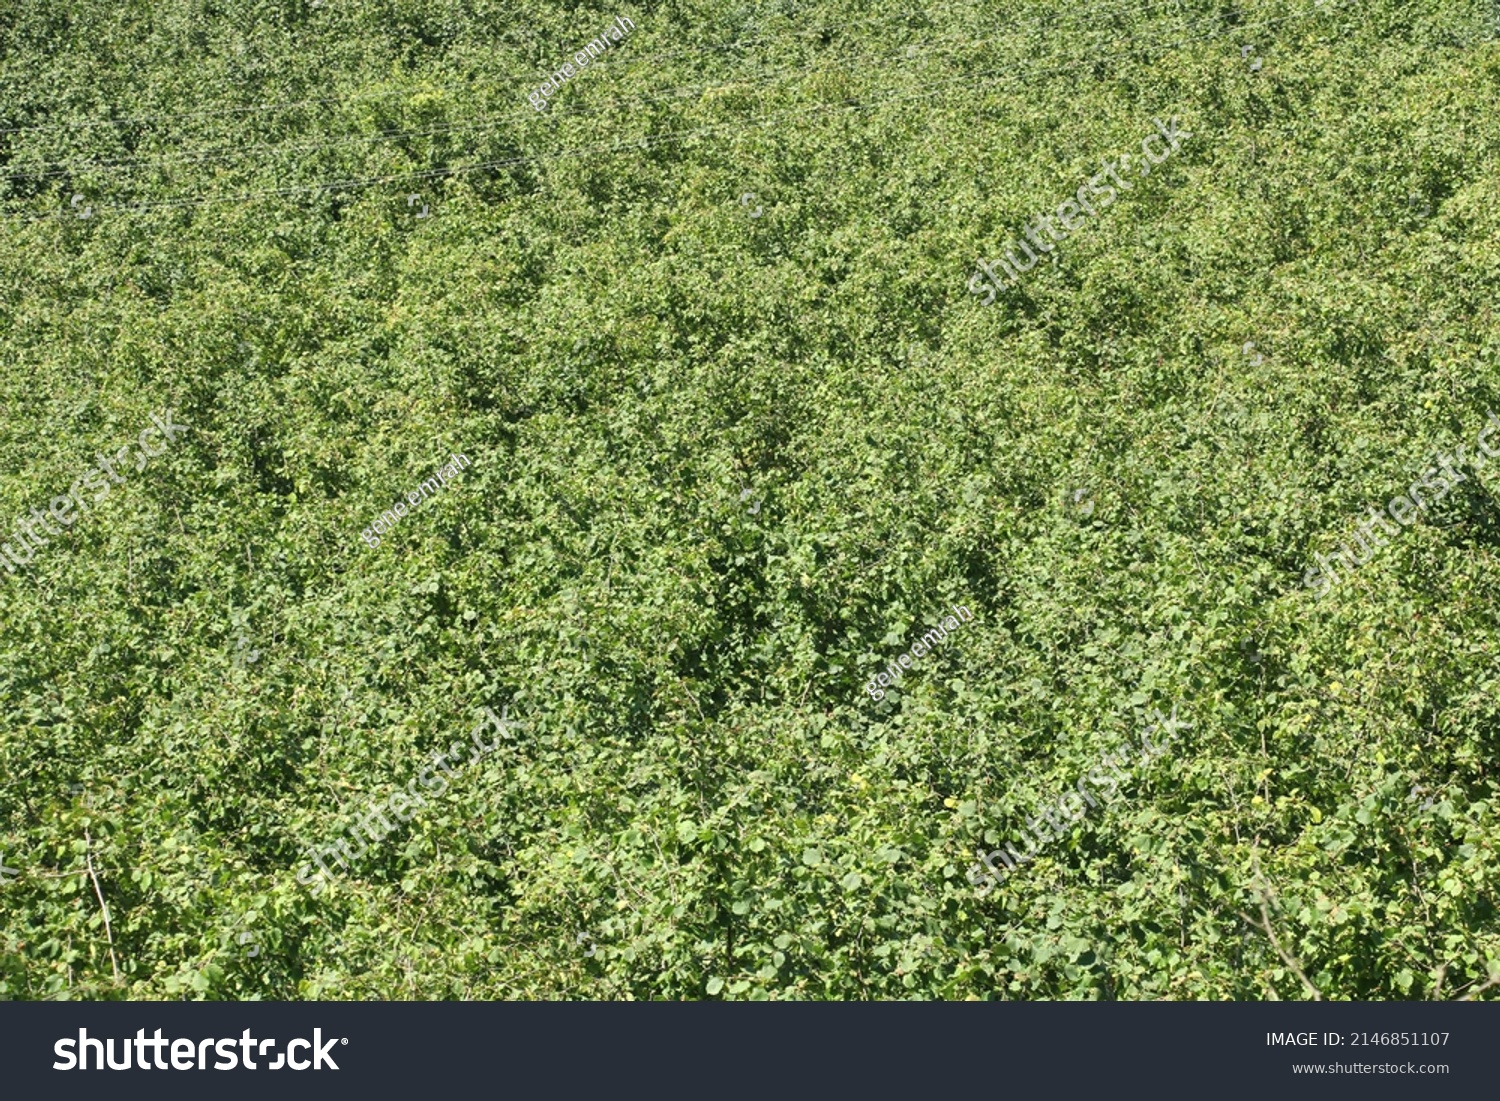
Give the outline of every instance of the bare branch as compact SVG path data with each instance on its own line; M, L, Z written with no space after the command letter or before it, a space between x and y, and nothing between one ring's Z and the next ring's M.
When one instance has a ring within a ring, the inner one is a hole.
M1255 885L1259 898L1262 921L1258 922L1241 911L1240 916L1249 924L1263 931L1277 954L1291 971L1299 978L1313 1001L1323 1000L1320 992L1309 979L1298 962L1281 944L1275 932L1268 908L1268 890L1261 873L1257 854L1252 853L1252 859L1255 876Z
M114 980L117 985L120 979L113 941L109 914L91 858L91 838L85 826L87 871L93 883L96 894L101 906L109 947Z
M1500 970L1493 971L1488 980L1479 986L1474 988L1458 1001L1470 1001L1474 1000L1476 995L1489 988L1500 984Z

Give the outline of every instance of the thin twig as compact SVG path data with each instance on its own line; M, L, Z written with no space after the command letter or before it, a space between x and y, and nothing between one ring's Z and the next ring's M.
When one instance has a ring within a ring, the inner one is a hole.
M642 826L651 838L660 858L663 872L668 878L669 884L672 888L672 900L675 906L678 901L675 880L672 876L670 863L666 860L658 839L654 832L648 825Z
M1283 961L1301 981L1314 1001L1322 1001L1322 996L1319 990L1312 984L1299 964L1282 946L1275 932L1270 916L1267 901L1267 892L1256 855L1251 854L1256 878L1256 887L1259 897L1262 922L1258 923L1240 911L1240 916L1249 924L1262 930L1267 936L1273 948Z
M1470 1001L1474 1000L1475 995L1487 989L1500 983L1500 971L1495 971L1486 982L1475 988L1458 1001Z
M1322 1001L1321 993L1312 984L1294 958L1283 949L1270 923L1264 900L1262 898L1261 907L1264 918L1263 922L1258 922L1241 911L1239 916L1253 927L1258 928L1266 934L1273 948L1284 962L1301 981L1314 1001Z
M85 826L87 869L96 891L96 896L101 904L110 952L114 980L117 985L120 979L113 941L109 914L91 858L91 838Z
M623 877L620 873L607 858L600 857L601 862L616 876L620 883L636 893L649 908L651 899ZM623 901L639 916L640 912L627 899Z
M706 723L707 721L696 698L686 684L679 675L677 679L700 716L700 720Z

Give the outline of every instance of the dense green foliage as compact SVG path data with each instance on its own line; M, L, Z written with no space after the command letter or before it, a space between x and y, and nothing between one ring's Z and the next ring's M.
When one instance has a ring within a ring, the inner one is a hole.
M1453 997L1497 963L1500 463L1478 473L1322 601L1300 579L1367 508L1405 489L1434 446L1471 445L1499 398L1500 48L1488 0L981 4L670 3L628 11L482 0L10 0L1 7L0 514L7 526L170 407L192 431L0 586L0 865L0 995L12 998L1250 998L1307 996L1292 960L1326 998ZM1172 159L988 309L965 288L976 260L1174 113L1195 136ZM307 850L473 725L487 703L527 725L317 898L295 880ZM1194 722L1170 754L981 900L966 870L1162 706ZM976 616L877 704L863 686L953 602ZM474 466L371 549L359 532L455 451ZM525 96L621 13L637 30L535 112Z

